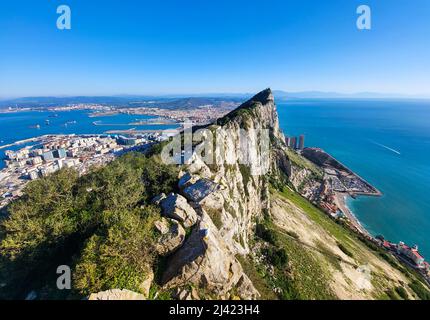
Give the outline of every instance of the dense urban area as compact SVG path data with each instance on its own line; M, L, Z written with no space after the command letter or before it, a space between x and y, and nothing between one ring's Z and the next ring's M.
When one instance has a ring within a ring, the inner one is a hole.
M5 168L0 171L0 191L2 198L0 204L0 208L4 207L13 200L22 195L22 191L27 182L46 176L63 168L73 168L77 170L80 175L87 173L90 168L103 166L125 152L149 145L154 142L160 141L164 138L158 133L149 133L131 137L103 135L52 135L31 139L38 144L25 147L16 151L6 150Z

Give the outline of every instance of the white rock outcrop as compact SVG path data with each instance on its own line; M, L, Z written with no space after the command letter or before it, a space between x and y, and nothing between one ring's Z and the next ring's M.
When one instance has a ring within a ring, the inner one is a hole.
M181 248L169 259L167 269L164 274L162 280L166 287L180 287L191 283L198 287L202 287L220 297L224 296L228 297L229 293L235 288L241 288L241 290L237 290L241 295L241 299L255 299L259 297L259 293L254 288L252 284L244 273L242 267L228 247L210 218L204 211L200 220L193 230L190 236Z
M179 194L171 193L165 199L161 200L160 204L162 211L163 216L167 217L171 219L176 220L182 223L185 228L188 228L192 226L196 223L198 218L197 214L194 209L190 206L185 198Z
M219 186L215 183L211 181L208 179L199 179L199 180L192 184L190 184L184 188L182 192L187 199L191 201L196 203L200 202L206 198L206 197L215 192L219 189Z
M123 289L112 289L105 291L91 294L88 298L88 300L146 300L146 297L143 295L129 290Z
M157 253L164 256L173 252L180 247L183 243L186 234L184 229L181 224L177 221L172 219L162 218L154 223L157 230L161 233L161 237L160 237L156 246Z

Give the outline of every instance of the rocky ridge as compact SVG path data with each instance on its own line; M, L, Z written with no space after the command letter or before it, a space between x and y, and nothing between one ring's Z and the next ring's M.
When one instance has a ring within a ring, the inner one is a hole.
M178 191L169 195L161 194L154 199L153 203L160 206L163 218L156 222L156 227L162 235L157 251L166 257L165 269L160 280L163 290L175 290L177 299L253 299L264 298L250 278L240 261L244 259L267 266L266 260L257 254L268 245L263 243L255 244L256 228L261 221L268 219L272 221L279 234L293 244L289 249L298 247L302 252L288 251L308 260L301 261L292 256L286 267L290 277L300 282L302 269L306 270L309 260L315 267L309 275L305 274L298 290L303 292L303 297L317 299L322 297L312 293L317 282L324 288L324 298L359 299L374 299L383 296L385 291L404 285L409 280L400 271L379 257L346 231L341 231L340 227L326 217L314 216L314 210L293 197L289 200L280 192L272 190L275 186L289 187L293 194L300 194L317 205L324 196L325 188L322 178L322 170L287 147L279 125L277 110L271 90L266 89L206 129L213 133L218 143L212 151L214 163L205 162L201 153L205 141L198 142L189 161L184 165L178 178ZM257 147L260 141L258 135L250 135L247 142L252 154L243 154L239 132L244 129L248 131L268 130L270 143L268 152ZM268 159L266 172L255 175L260 159ZM247 165L238 160L244 158L252 159ZM269 277L274 275L273 266L269 265ZM281 293L283 289L274 287L272 292ZM409 297L413 298L414 294L408 290ZM354 253L349 252L348 248L354 249Z
M257 299L260 295L244 272L235 255L247 255L250 251L249 241L254 235L255 224L270 207L269 187L266 175L252 175L252 168L232 159L239 159L248 155L237 154L242 150L236 147L241 143L239 133L242 128L258 130L269 129L271 140L283 147L284 139L279 127L278 118L273 96L270 90L265 90L213 125L207 128L221 136L222 146L217 145L214 151L215 164L208 165L195 153L189 162L183 169L179 182L180 193L189 201L189 212L197 212L198 220L190 235L183 245L169 258L163 280L166 287L178 287L190 283L197 287L204 288L215 297L230 298L235 295L243 299ZM269 171L278 170L276 163L270 163ZM262 156L257 148L257 158ZM165 204L159 203L165 212ZM258 145L257 141L250 141L254 145ZM288 168L288 160L282 159L286 164ZM222 159L229 159L228 164Z

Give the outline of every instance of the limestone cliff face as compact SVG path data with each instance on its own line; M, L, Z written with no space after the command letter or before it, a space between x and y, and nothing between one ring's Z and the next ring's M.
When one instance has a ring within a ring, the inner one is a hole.
M268 130L271 141L283 141L282 135L279 128L278 117L272 93L269 89L258 94L230 114L218 121L217 134L222 135L229 135L217 140L223 143L215 149L216 166L212 167L213 180L221 186L218 197L220 201L207 201L203 204L203 208L213 212L217 209L221 221L219 228L222 236L235 253L245 254L249 252L248 240L252 232L255 221L260 218L263 212L270 208L267 176L272 168L272 162L269 154L260 153L270 151L271 146L266 150L261 150L258 134L251 134ZM249 144L244 148L240 148L241 138L239 134L241 129L249 133ZM244 164L242 160L246 157L245 153L251 149L258 160L253 159ZM221 159L238 159L231 164ZM270 168L265 168L266 164Z
M269 219L274 227L273 232L284 238L282 246L287 252L289 262L283 266L282 273L288 272L290 279L296 284L296 294L306 299L370 299L383 297L386 292L405 284L407 280L401 272L382 259L349 233L316 209L303 202L294 191L318 205L325 193L322 181L323 170L286 146L283 134L279 128L277 110L271 90L267 89L252 98L198 135L201 139L194 144L192 155L180 174L178 184L180 195L162 195L154 201L160 204L166 217L177 221L190 231L184 242L169 253L162 281L163 287L176 290L178 299L221 298L257 299L262 297L244 271L237 257L242 256L254 266L258 265L267 271L266 275L276 282L275 268L264 256L264 249L271 245L256 236L256 225ZM272 283L270 290L276 293L278 297L283 297L286 290ZM292 194L290 199L281 190L288 185ZM177 234L168 234L167 239L177 239ZM241 130L250 133L244 140Z
M245 298L257 298L259 295L243 272L240 263L236 260L235 255L246 255L250 252L249 241L254 235L255 224L270 207L268 176L277 169L288 172L291 168L286 154L281 150L284 146L284 139L279 127L277 111L271 91L267 89L246 102L237 109L209 127L217 143L213 151L213 163L207 163L198 155L199 145L196 146L194 155L184 169L179 184L182 194L199 214L199 221L182 247L170 259L163 279L167 286L176 287L188 282L204 287L220 297L227 297L233 291ZM253 133L247 136L246 148L241 148L244 139L240 134L241 130ZM261 148L262 132L266 133L266 138L269 148ZM204 235L205 229L210 235ZM242 161L248 158L248 162Z

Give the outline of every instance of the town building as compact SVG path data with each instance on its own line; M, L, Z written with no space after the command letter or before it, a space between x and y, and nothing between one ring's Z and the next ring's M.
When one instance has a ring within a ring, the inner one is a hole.
M400 242L397 247L398 253L412 261L416 266L420 267L424 267L424 264L425 260L420 254L418 250L418 246L416 245L412 247L407 246L404 242Z
M41 155L43 160L46 162L50 161L54 159L54 156L52 151L48 151L46 152L45 152Z
M297 138L295 137L291 137L290 139L290 143L289 147L293 149L296 149L297 147Z
M53 151L53 156L56 158L64 158L68 155L67 154L65 149L58 149Z
M305 137L304 135L300 135L299 139L299 143L298 148L299 150L303 150L305 145Z
M285 142L287 146L295 150L303 150L305 146L305 136L303 135L298 136L300 137L293 137L285 136Z
M81 175L86 173L93 166L99 167L108 163L124 152L138 148L156 140L161 135L152 133L139 135L135 135L130 137L121 137L121 141L126 145L118 146L119 138L109 135L52 135L44 136L38 139L39 144L32 146L28 146L18 151L10 150L5 151L5 160L6 168L0 170L0 196L0 208L4 207L19 195L29 180L35 180L39 178L47 176L63 168L73 168Z

